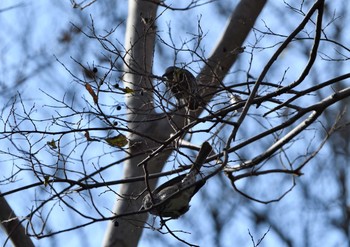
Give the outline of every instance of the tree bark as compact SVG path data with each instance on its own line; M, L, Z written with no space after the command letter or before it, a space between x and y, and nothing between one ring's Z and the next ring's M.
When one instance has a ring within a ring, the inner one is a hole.
M33 247L34 247L34 245L29 236L26 235L24 227L21 224L17 217L4 197L0 197L0 218L1 224L3 228L9 237L14 246Z
M263 9L267 1L268 0L241 0L238 4L229 19L226 28L213 51L199 75L199 80L203 83L219 86L229 70L232 66L243 49L242 45L252 28L257 18ZM215 90L215 87L208 87L206 94L212 96Z

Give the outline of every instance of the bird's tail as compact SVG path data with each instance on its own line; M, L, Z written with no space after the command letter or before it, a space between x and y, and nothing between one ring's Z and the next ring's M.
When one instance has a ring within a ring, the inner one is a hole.
M194 163L193 164L189 173L194 173L194 175L199 173L200 170L206 159L211 152L212 151L212 147L207 141L203 143L201 147Z

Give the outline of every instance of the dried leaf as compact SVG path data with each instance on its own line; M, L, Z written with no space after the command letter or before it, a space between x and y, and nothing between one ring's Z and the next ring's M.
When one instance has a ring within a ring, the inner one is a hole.
M50 176L49 175L45 175L44 178L44 186L46 187L49 183Z
M57 149L57 146L53 138L52 140L47 142L47 143L51 148L56 149Z
M113 137L107 138L105 139L108 144L115 147L122 147L128 144L128 141L125 135L121 134L118 135Z
M98 98L91 86L91 85L87 83L86 82L85 87L89 93L92 97L95 104L99 103L98 102Z
M90 79L94 79L96 78L97 68L89 69L91 68L86 68L84 67L83 71L85 76Z
M86 137L87 141L92 141L92 137L91 139L89 132L87 131L86 130L84 136Z

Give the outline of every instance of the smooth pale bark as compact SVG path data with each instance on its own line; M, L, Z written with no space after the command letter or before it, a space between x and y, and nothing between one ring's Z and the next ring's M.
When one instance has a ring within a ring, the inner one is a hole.
M227 73L234 63L239 55L243 50L243 43L251 30L257 18L263 9L267 1L268 0L241 0L236 7L229 19L226 28L213 51L212 52L198 77L202 83L219 86ZM212 97L211 91L216 91L215 87L208 88L206 93Z
M149 156L144 152L156 149L160 144L142 135L151 135L154 140L165 141L174 131L166 118L156 121L149 121L162 115L154 112L152 81L146 76L151 73L153 58L156 27L152 24L156 17L157 5L151 1L129 0L129 7L125 48L127 52L124 80L127 86L133 89L135 93L127 96L126 102L129 109L128 113L129 127L133 134L129 136L131 158L124 165L124 178L144 175L143 168L136 166ZM237 6L230 19L222 37L199 76L201 83L214 85L218 86L236 59L240 48L265 4L267 0L241 0ZM130 247L137 246L142 233L144 223L147 219L147 214L142 214L127 217L118 220L119 226L115 226L111 221L108 225L103 246L126 246ZM145 188L145 182L122 184L117 194L125 196L124 200L118 195L113 211L116 215L136 211L140 208L142 197L132 200L126 197L139 195ZM147 163L148 173L160 172L171 152L163 151ZM174 120L179 127L183 126L185 120L174 114ZM150 179L150 186L152 190L157 181ZM201 111L199 110L192 115L198 115ZM207 102L213 95L206 97ZM143 152L144 155L132 156ZM143 94L139 93L142 88Z
M123 78L126 87L133 89L135 93L127 95L126 102L128 109L128 126L133 133L128 136L130 149L129 150L131 158L124 164L124 178L139 176L144 174L143 168L137 165L149 155L146 152L156 148L160 145L141 135L152 135L151 137L155 139L162 140L166 139L166 135L162 135L171 132L167 125L163 126L163 131L157 131L162 121L148 121L156 116L154 110L152 90L146 90L152 88L152 81L146 76L151 74L154 51L155 29L154 22L158 5L149 1L140 1L130 0L129 4L125 45L126 53L124 69L126 73ZM103 246L136 246L142 233L142 227L147 219L147 214L141 214L118 219L119 226L116 227L112 222L109 222L105 236ZM139 195L145 188L145 182L142 182L121 184L118 194L124 197L117 196L113 211L116 215L136 211L140 208L142 197L134 200L129 197ZM147 167L149 173L160 172L170 153L170 152L163 152L148 162ZM153 189L157 180L150 180L150 185ZM141 153L145 154L134 156Z

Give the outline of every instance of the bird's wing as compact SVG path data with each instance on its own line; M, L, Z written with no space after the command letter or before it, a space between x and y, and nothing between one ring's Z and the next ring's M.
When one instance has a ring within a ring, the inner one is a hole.
M162 184L153 191L152 194L156 194L160 192L163 189L170 186L180 183L182 180L186 175L187 174L183 174L181 175L180 175L171 179L168 181Z

